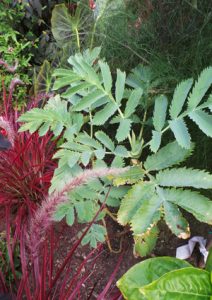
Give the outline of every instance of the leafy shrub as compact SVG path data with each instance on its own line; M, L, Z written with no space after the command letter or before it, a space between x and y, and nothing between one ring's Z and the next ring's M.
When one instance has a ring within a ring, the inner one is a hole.
M206 135L211 136L211 116L207 112L211 107L211 97L207 98L207 92L211 84L211 67L204 70L192 88L193 80L189 79L179 84L175 90L170 106L169 113L170 117L165 116L169 101L163 94L155 99L151 93L158 84L157 80L152 78L150 70L141 66L137 67L126 79L126 73L118 70L114 90L112 77L108 64L102 60L98 60L100 48L96 48L91 51L85 51L83 55L79 54L70 57L68 61L73 69L57 69L54 73L56 80L53 88L57 90L66 87L65 92L50 99L43 109L34 109L21 116L18 120L25 123L20 130L33 132L38 131L42 137L50 129L56 137L62 133L65 140L54 157L60 159L52 181L51 192L62 187L68 179L81 171L83 167L105 165L109 163L112 167L117 166L122 167L131 160L133 166L125 175L114 179L114 185L118 187L111 196L112 201L106 203L110 206L120 206L117 216L118 222L122 225L130 224L135 239L135 253L145 255L155 244L158 232L157 224L160 219L164 219L173 233L182 238L188 238L190 234L189 225L178 207L185 209L194 215L198 220L211 224L212 202L206 197L190 189L184 190L188 187L199 189L211 189L211 176L208 172L182 167L170 168L182 162L192 153L193 145L185 121L186 116L195 122ZM104 187L97 182L96 186L88 185L85 197L81 191L70 198L69 208L73 212L74 206L78 215L78 220L88 221L78 203L80 202L85 212L104 195L104 189L110 182L103 181ZM163 134L168 130L172 132L176 140L159 149L162 141ZM144 158L143 151L148 145L156 153ZM59 207L58 213L59 219L67 215L68 208ZM149 125L153 127L152 138L147 142ZM154 103L153 117L148 118L151 103ZM142 251L143 244L147 246L147 250ZM143 119L137 116L143 112ZM73 217L69 224L73 223ZM72 106L67 105L68 101Z
M157 295L158 299L164 300L165 299L173 299L174 296L177 300L183 297L183 299L190 299L194 297L197 299L210 299L212 290L210 275L211 269L211 255L209 255L206 265L206 270L195 268L187 262L185 261L170 257L165 257L151 258L137 264L127 271L117 283L117 284L125 299L130 300L151 300Z

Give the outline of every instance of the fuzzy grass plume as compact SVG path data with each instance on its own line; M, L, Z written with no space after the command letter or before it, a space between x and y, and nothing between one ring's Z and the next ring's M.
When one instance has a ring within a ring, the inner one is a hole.
M67 183L61 192L55 192L50 195L47 199L43 201L41 207L36 211L34 216L31 220L30 223L28 235L28 244L32 254L36 254L38 250L40 245L45 239L45 234L48 229L51 225L53 221L53 216L55 212L58 205L67 201L68 200L67 193L79 186L84 184L93 179L100 177L111 175L118 175L126 171L129 168L97 168L99 169L86 170L79 175L71 179L69 183Z

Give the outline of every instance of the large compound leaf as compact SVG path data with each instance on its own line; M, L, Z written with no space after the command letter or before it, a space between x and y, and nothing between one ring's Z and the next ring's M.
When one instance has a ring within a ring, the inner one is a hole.
M179 146L177 142L173 142L168 144L162 148L156 153L152 155L148 156L144 164L145 167L148 171L159 170L178 164L183 161L190 155L192 151L187 149L185 149Z
M190 187L208 189L212 188L212 175L205 171L201 170L194 169L188 168L174 168L172 169L168 169L161 171L157 174L156 178L159 184L160 185L164 186L183 187Z
M166 300L176 299L189 300L211 300L212 288L210 277L210 273L206 271L200 269L188 267L178 270L172 271L162 276L157 280L148 285L144 286L139 289L140 293L144 296L144 299L153 300L151 299Z
M161 277L163 275L170 271L179 269L183 268L192 267L190 264L185 261L178 259L170 257L158 257L156 258L151 258L139 263L135 265L131 268L118 280L117 285L121 291L125 299L130 300L146 300L146 298L139 292L139 288L147 285Z

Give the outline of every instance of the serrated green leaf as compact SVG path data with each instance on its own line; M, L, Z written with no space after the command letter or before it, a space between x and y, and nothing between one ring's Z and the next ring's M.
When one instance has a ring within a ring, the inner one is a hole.
M108 64L102 61L99 61L99 64L101 71L103 79L104 85L105 90L109 93L110 93L112 86L112 78L109 66Z
M114 154L120 157L126 157L124 158L129 157L129 154L127 150L124 146L120 145L116 147L114 151Z
M145 168L150 171L157 170L161 170L177 164L178 164L186 159L192 153L192 149L185 149L179 146L177 142L173 142L168 144L162 148L156 153L152 155L148 156L144 164Z
M105 154L105 150L103 149L99 149L94 151L96 157L100 160L102 160L104 158Z
M164 202L164 217L165 221L169 228L178 238L187 239L190 237L190 230L189 225L187 221L183 216L179 209L175 204L168 202Z
M191 138L186 125L183 119L177 119L175 120L169 121L169 124L172 131L173 132L176 139L179 145L184 148L189 149L191 145Z
M201 170L194 169L188 168L177 168L172 169L168 169L161 171L157 174L156 178L159 184L160 185L164 186L183 187L190 187L206 189L211 189L212 187L212 175L205 171Z
M108 149L113 152L115 147L114 143L113 142L109 136L105 133L102 131L98 131L95 133L95 137Z
M91 147L95 149L101 149L102 147L100 143L98 141L91 137L85 132L84 133L78 134L78 135L75 139L76 142Z
M78 92L82 90L84 90L90 87L92 85L89 83L83 82L85 83L79 83L75 85L68 88L62 95L63 98L67 99L74 95Z
M153 227L141 236L140 235L136 236L135 234L134 239L134 248L133 252L135 257L139 256L143 257L149 254L154 248L156 244L159 232L157 226L153 226Z
M182 109L189 92L193 83L193 79L192 78L181 82L176 88L174 92L173 98L171 104L169 112L172 119L176 119L180 113Z
M40 127L38 133L39 131L39 136L43 136L48 132L50 124L50 122L47 122L45 123Z
M140 213L141 211L144 212L143 208L148 205L148 204L152 199L154 195L155 191L154 184L150 183L143 182L139 182L132 187L126 195L122 201L120 208L118 212L118 221L121 225L125 225L130 223L133 230L135 234L140 234L145 232L148 228L150 224L152 224L154 217L155 210L149 210L146 215L145 213L141 218ZM153 201L154 203L151 207L160 206L160 200L155 198ZM147 215L151 213L151 217Z
M120 124L117 130L116 137L117 141L120 142L126 139L130 132L132 121L129 119L122 119L120 122Z
M143 296L144 295L145 299L155 299L159 300L178 299L189 300L193 299L198 300L210 300L212 292L212 286L210 280L210 273L203 270L191 267L193 268L185 268L178 270L172 271L165 274L150 284L142 287L139 290Z
M120 103L123 97L124 93L125 85L126 73L121 71L118 68L117 72L117 76L115 92L116 102L119 103Z
M121 291L126 300L146 300L146 298L139 292L139 288L148 285L156 280L168 272L174 270L183 268L192 267L188 262L176 258L168 257L157 257L148 259L136 264L132 267L118 280L117 285ZM169 300L173 300L170 297ZM157 299L153 298L151 299Z
M207 91L210 87L212 83L212 67L208 67L202 71L197 81L196 82L191 94L190 95L188 101L188 109L191 110L192 110L197 107L197 106L201 101L203 97Z
M69 206L66 204L62 204L58 206L57 205L56 211L53 216L54 221L61 221L65 216L69 209Z
M127 118L131 116L135 111L135 110L139 103L142 95L143 94L143 90L139 88L134 90L131 93L126 105L124 113L125 118Z
M106 121L117 111L118 107L114 103L110 102L105 105L104 108L97 112L96 113L93 118L92 123L94 125L101 125L105 124Z
M143 169L139 166L136 166L132 167L128 170L122 174L121 175L113 176L112 175L113 183L114 185L118 186L127 184L131 184L135 183L139 181L141 181L145 174Z
M162 95L158 97L157 97L155 101L154 111L153 120L153 124L155 129L160 132L163 128L165 123L166 118L166 114L168 102L167 98L163 95Z
M89 163L91 156L92 156L92 152L85 151L87 152L83 152L81 156L81 160L82 164L86 167Z
M177 205L191 213L195 216L195 218L202 222L209 223L207 224L212 224L212 201L211 201L206 197L196 192L188 190L176 189L164 189L163 192L164 196L166 200L167 201L171 202Z
M112 162L111 166L112 168L115 167L120 168L125 166L125 163L122 157L115 156L115 157Z
M94 90L94 91L82 98L79 103L76 104L73 108L73 110L78 111L84 110L88 108L98 100L103 97L104 97L104 93L103 95L102 91L98 90Z
M67 159L68 159L68 164L71 169L76 163L77 163L80 158L80 153L75 152L74 154L73 151Z
M195 111L191 113L190 112L189 117L197 124L201 131L203 131L207 136L212 137L212 115L210 115L203 111Z
M161 132L155 131L153 129L152 134L152 138L150 142L150 148L152 152L157 152L160 146L161 142Z

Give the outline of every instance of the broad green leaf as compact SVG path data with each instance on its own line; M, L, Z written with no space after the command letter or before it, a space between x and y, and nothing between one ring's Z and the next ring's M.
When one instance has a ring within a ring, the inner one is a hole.
M189 92L191 88L193 83L193 79L187 79L189 80L182 81L176 88L174 92L173 98L171 104L169 112L172 119L176 119L181 112L182 109Z
M191 213L195 216L195 218L202 222L203 222L207 223L211 225L212 223L212 201L206 197L196 192L188 190L177 189L171 188L173 189L164 189L163 192L164 198L168 201L177 205Z
M150 147L151 151L156 152L157 152L160 146L161 142L161 132L155 131L153 129L152 134L152 138L150 142Z
M195 111L191 113L190 112L189 116L199 127L201 131L203 131L207 136L212 137L212 115L210 115L207 113L203 111Z
M206 271L211 272L212 272L212 246L209 250L209 251L205 267Z
M175 120L169 121L169 124L172 131L173 132L176 139L180 146L184 148L189 149L191 145L191 139L190 135L188 131L188 129L183 119L177 119Z
M203 170L194 169L188 168L174 168L172 169L168 169L161 171L157 174L156 178L159 184L159 185L163 186L176 187L193 187L198 189L202 188L203 189L212 189L212 175L207 172Z
M137 89L136 89L132 91L128 100L126 104L125 110L124 113L125 118L127 118L131 116L135 111L135 110L139 103L142 95L143 94L143 90L139 88Z
M118 108L117 105L111 102L110 102L106 104L104 108L97 112L96 113L93 118L92 123L94 125L101 125L105 124L106 121L116 112Z
M116 138L118 142L120 142L126 139L130 132L132 121L129 119L122 119L120 122L120 124L117 130L116 134Z
M117 78L116 82L115 95L117 103L120 103L123 97L124 93L125 85L126 73L121 71L118 68L117 73Z
M189 300L193 299L198 300L210 300L212 292L212 286L210 280L210 273L206 271L200 269L188 267L189 268L184 268L179 270L175 270L165 274L155 281L148 285L144 286L139 289L140 293L145 297L147 297L143 299L152 299L165 300L178 299Z
M152 228L145 233L140 236L141 235L134 235L134 248L133 252L135 257L139 256L143 257L149 254L154 248L156 244L159 232L159 228L158 230L157 226L153 226Z
M188 109L191 110L195 109L200 102L207 91L210 87L212 83L212 67L208 67L202 71L197 81L196 82L191 94L190 95L188 101Z
M170 271L189 267L193 267L187 262L176 258L168 257L158 257L154 258L147 259L137 264L132 267L118 280L117 285L121 291L125 299L130 300L148 300L139 292L139 288L147 285L156 280L162 276ZM156 297L152 299L157 299ZM171 298L168 300L172 300Z
M155 101L154 112L153 119L153 123L155 130L160 132L163 128L165 123L166 118L166 114L168 102L167 98L163 95L159 96L158 96Z
M144 164L145 168L149 171L157 170L161 170L177 164L178 164L186 159L192 152L192 150L185 149L179 146L177 142L173 142L168 144L162 148L156 153L152 155L148 156Z
M112 78L109 66L108 64L102 61L99 61L99 64L101 71L103 79L104 87L107 93L110 93L111 92L112 84Z
M187 221L182 215L182 214L177 206L177 205L174 204L166 201L165 203L164 201L164 217L165 221L169 228L178 238L187 239L190 237L190 230L189 225Z
M45 94L49 93L52 83L52 71L50 63L46 60L44 60L44 61L39 71L39 72L34 81L34 87L33 85L34 90L34 94L37 95L41 94Z
M109 136L105 133L102 131L98 131L95 133L95 137L108 149L113 152L115 147L113 142Z
M154 184L140 181L134 185L133 186L126 195L122 201L120 208L118 212L118 222L123 226L129 223L131 223L134 217L137 213L140 208L141 208L153 197L155 190ZM147 228L138 228L140 229L138 233L139 234L146 231ZM144 215L142 218L145 219ZM136 225L135 223L134 228Z
M101 92L103 91L98 90L94 90L94 91L82 98L79 103L78 103L72 108L76 111L79 111L84 110L90 107L91 105L104 96L105 95Z

